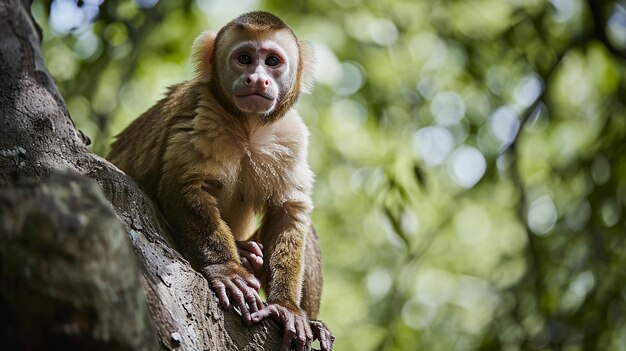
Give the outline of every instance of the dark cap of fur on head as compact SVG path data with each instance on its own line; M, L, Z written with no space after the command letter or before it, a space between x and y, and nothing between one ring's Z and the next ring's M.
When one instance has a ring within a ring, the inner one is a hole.
M239 27L243 29L250 29L258 31L265 31L282 29L288 27L281 19L274 15L268 12L262 11L256 11L252 12L245 13L234 19L231 23L235 26Z

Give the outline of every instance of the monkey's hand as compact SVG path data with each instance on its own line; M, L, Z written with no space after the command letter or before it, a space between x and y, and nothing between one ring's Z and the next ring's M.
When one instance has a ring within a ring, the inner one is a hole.
M229 262L224 264L216 264L208 266L203 269L203 273L220 301L222 308L227 309L231 306L238 308L245 324L249 326L252 324L251 313L254 314L263 308L262 300L258 293L261 286L259 280L236 262Z
M315 335L311 328L310 323L305 313L291 302L271 302L261 310L252 314L252 322L258 322L265 318L270 317L282 325L284 329L284 333L283 342L281 347L281 351L289 351L295 342L295 351L307 351L311 350L311 345ZM322 335L317 329L321 345L323 350L332 350L332 341L324 343L320 336ZM323 334L327 338L327 334Z
M248 271L256 276L260 275L263 264L263 254L262 250L263 248L262 244L258 243L254 241L241 241L236 243L238 251L241 261L243 265Z

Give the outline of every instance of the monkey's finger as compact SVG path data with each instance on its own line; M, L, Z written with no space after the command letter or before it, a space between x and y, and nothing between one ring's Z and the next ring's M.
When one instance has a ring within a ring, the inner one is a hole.
M333 334L331 332L324 328L320 331L318 339L320 340L320 347L321 345L323 351L332 351L333 344L335 338Z
M242 264L245 258L250 268L249 269L247 268L249 267L244 265L244 267L249 270L251 274L257 274L261 272L263 264L263 259L260 257L253 254L251 254L247 256L241 256Z
M254 300L255 306L256 307L255 312L260 310L264 308L263 300L259 294L257 290L252 289L252 292L254 296Z
M292 342L296 337L297 332L296 328L294 315L291 313L282 313L284 322L284 336L281 351L289 351L291 347Z
M250 264L248 259L246 257L242 256L241 259L242 264L247 271L254 274L254 269L251 264Z
M220 281L219 280L215 280L211 282L211 284L222 306L222 308L227 309L230 307L230 302L227 293L225 285Z
M240 277L245 280L246 284L257 291L259 291L261 287L260 281L253 275L251 274L245 277Z
M305 351L305 348L306 340L304 336L304 332L302 328L302 324L300 319L295 317L294 321L296 332L294 337L295 345L295 351Z
M335 336L327 330L328 331L326 331L329 336L329 338L330 342L326 344L330 345L328 347L328 351L332 351L335 339Z
M284 324L284 322L281 318L279 314L275 305L270 304L252 315L252 318L254 322L258 322L264 319L269 317L275 320L281 324Z
M256 256L254 253L244 249L238 248L237 250L240 257L244 257L248 258Z
M256 297L256 299L257 309L260 310L264 308L263 300L262 299L258 293L259 292L255 291Z
M233 279L234 282L244 295L244 297L250 313L254 313L258 311L257 297L258 295L255 290L251 289L243 280L239 279Z
M312 338L312 334L308 325L308 321L302 318L295 318L296 334L296 339L295 337L296 345L296 351L310 351Z
M251 325L251 318L248 306L245 299L244 293L239 288L233 281L227 280L225 284L231 297L234 301L233 303L239 308L244 322L247 325ZM238 279L232 279L236 281Z
M252 300L247 300L250 308L251 313L254 313L258 311L263 308L262 300L258 293L253 290L251 291L253 295L251 299Z
M326 334L325 336L325 332L321 332L317 338L319 340L321 348L322 351L327 351L329 350L328 339Z
M270 315L268 311L267 312L267 307L263 309L262 309L252 314L252 321L256 323L266 318Z
M260 273L262 269L263 265L264 262L262 257L260 256L254 255L249 263L251 264L253 268L255 273Z
M313 337L319 340L323 351L331 351L335 337L326 327L322 322L318 321L312 320L309 324L311 331L312 329Z
M250 252L242 250L238 250L239 254L242 264L250 273L255 274L260 273L263 265L263 258Z
M261 244L254 241L245 241L241 242L237 242L238 249L242 250L247 251L261 257L263 256L262 248Z
M303 323L303 326L305 330L307 343L307 350L312 350L312 343L314 340L314 336L312 331L306 318L304 318L302 319Z

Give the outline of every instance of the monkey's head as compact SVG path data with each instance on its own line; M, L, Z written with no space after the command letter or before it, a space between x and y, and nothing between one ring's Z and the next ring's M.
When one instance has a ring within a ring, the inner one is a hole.
M197 77L208 83L213 92L226 109L238 116L250 116L255 115L267 122L277 119L286 113L296 101L301 92L306 92L313 80L312 66L314 62L313 51L308 43L298 40L294 33L281 19L267 12L252 12L241 15L225 25L217 34L208 32L202 33L194 43Z

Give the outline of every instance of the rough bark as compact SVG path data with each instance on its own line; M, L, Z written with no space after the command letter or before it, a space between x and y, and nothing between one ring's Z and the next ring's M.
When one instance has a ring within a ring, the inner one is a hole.
M83 306L90 306L88 316L97 321L108 318L110 335L118 337L113 345L94 330L95 321L87 327L72 327L69 334L62 334L67 345L76 345L80 342L100 342L101 349L153 350L152 326L142 318L144 295L160 348L183 350L278 350L282 331L270 320L247 329L234 312L221 310L205 279L191 268L176 250L169 239L167 226L151 200L141 192L134 182L105 160L90 152L72 122L64 102L44 65L40 51L41 32L30 14L30 2L26 0L2 0L0 4L0 184L3 202L0 240L4 250L0 254L0 304L10 304L13 318L20 318L21 323L28 323L36 314L26 314L33 300L43 304L34 313L70 312L74 322L84 320ZM107 206L97 199L101 189L130 240L119 240L110 218L106 218ZM96 189L71 175L55 176L44 185L35 185L49 178L52 171L68 169L93 179L101 186ZM135 254L140 278L127 265L134 264L121 247L130 243ZM45 320L48 330L63 330L67 325L53 313L53 317ZM14 349L39 349L27 338L22 342L16 339ZM36 264L37 278L19 268L28 266L31 258ZM3 319L0 327L4 336L11 332L10 320ZM143 294L135 295L134 288L139 281L143 287ZM92 291L85 296L79 284L90 286ZM32 247L31 237L46 244ZM10 219L22 219L21 224L8 224ZM81 266L86 262L95 266L92 270ZM46 233L44 222L55 228ZM82 241L101 244L80 246ZM25 181L32 185L16 186ZM108 252L99 252L102 247L108 248ZM68 279L70 271L76 279ZM58 291L57 295L49 295L50 291ZM19 281L7 279L19 276ZM119 288L112 293L110 287Z
M0 308L0 337L4 348L19 350L47 349L118 350L158 349L156 336L149 315L135 258L124 229L99 187L94 181L74 173L53 173L44 183L28 183L0 192Z

